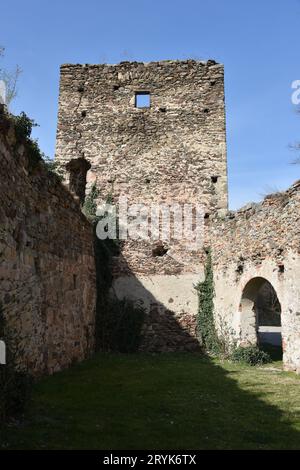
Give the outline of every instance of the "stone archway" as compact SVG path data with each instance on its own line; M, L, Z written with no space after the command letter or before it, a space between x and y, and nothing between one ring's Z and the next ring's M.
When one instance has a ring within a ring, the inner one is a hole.
M271 283L266 279L262 277L255 277L250 280L243 289L241 300L239 308L240 314L240 335L241 345L269 345L281 347L282 340L281 335L281 306L275 290Z

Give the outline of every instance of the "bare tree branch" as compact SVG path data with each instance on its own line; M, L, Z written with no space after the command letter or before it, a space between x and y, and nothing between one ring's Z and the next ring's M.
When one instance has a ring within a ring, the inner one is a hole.
M21 68L17 65L14 70L11 72L0 68L0 81L4 87L5 91L5 103L8 107L11 103L16 97L18 92L17 87L19 77L22 72ZM0 46L0 57L4 57L5 48L2 46Z
M11 72L6 71L4 70L0 70L0 80L4 81L6 92L6 104L8 107L11 103L16 97L18 92L17 87L19 77L22 71L19 66L16 66L15 70Z

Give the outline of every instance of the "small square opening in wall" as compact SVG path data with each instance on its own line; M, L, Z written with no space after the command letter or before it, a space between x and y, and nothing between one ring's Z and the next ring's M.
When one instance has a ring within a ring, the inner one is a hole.
M151 102L150 93L148 92L136 92L135 97L135 107L140 108L150 108Z

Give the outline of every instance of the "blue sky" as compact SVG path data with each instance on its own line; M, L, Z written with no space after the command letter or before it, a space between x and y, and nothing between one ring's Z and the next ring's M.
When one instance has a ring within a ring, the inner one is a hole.
M227 117L228 162L230 207L237 208L249 201L257 201L267 192L274 189L284 189L300 177L300 167L289 164L295 156L288 146L300 139L300 117L291 101L291 83L300 78L300 59L299 36L300 0L254 0L247 2L236 0L100 0L54 0L50 2L43 0L14 1L1 4L0 44L6 46L6 57L2 62L8 69L18 64L23 70L19 85L19 95L12 109L17 113L23 110L41 125L34 131L43 151L50 156L54 155L58 100L59 68L60 63L116 63L122 60L148 61L166 59L214 59L225 64L225 82Z

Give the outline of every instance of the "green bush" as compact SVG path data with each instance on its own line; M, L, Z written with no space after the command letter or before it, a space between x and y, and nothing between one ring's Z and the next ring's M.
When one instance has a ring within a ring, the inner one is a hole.
M42 162L50 174L55 176L59 181L63 181L63 172L59 165L57 161L46 156L40 149L37 139L32 139L31 136L33 127L38 127L38 125L35 121L31 119L23 112L21 112L20 115L12 117L15 127L16 136L20 139L24 140L26 143L28 151L30 167L33 169L40 163Z
M266 352L261 350L256 346L252 346L248 347L238 347L231 353L230 359L234 362L239 362L251 365L252 366L265 364L271 362L271 356Z
M22 111L19 116L13 116L15 127L16 136L20 139L23 139L26 143L28 151L30 167L33 169L37 166L39 162L41 162L45 155L41 151L37 140L31 138L31 135L33 127L37 127L39 125L35 121L31 119Z
M15 131L18 138L26 139L30 139L33 127L38 127L38 125L35 121L31 119L23 112L21 112L20 115L16 116L13 117L15 125Z

